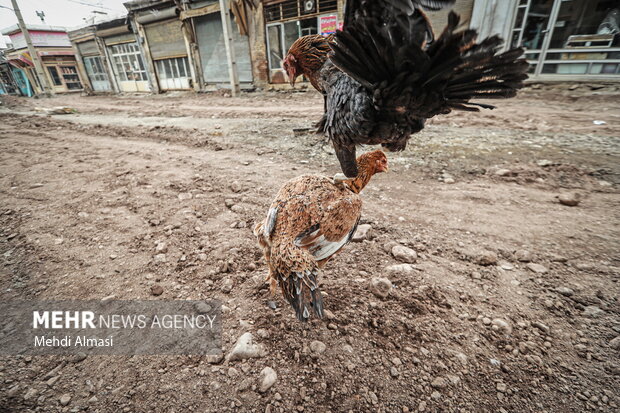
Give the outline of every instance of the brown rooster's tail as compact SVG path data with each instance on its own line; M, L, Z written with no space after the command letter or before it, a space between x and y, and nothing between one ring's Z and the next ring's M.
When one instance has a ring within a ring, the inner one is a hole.
M299 271L292 271L287 275L278 274L278 282L286 299L291 305L295 311L297 319L303 322L308 321L312 310L319 318L323 318L324 312L323 308L322 295L318 286L317 278L319 270L316 267L311 270Z

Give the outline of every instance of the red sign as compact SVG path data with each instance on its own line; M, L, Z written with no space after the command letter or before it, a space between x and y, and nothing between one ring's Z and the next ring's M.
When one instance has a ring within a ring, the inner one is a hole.
M326 36L335 33L337 29L338 25L338 19L336 15L332 15L330 16L323 16L319 17L319 26L321 35Z

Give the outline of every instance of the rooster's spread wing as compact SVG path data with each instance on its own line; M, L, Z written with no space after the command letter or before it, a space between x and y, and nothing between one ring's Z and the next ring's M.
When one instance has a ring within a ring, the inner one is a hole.
M448 25L440 36L428 46L430 27L421 7L439 7L453 2L424 0L356 0L349 3L344 30L336 33L329 59L322 69L327 101L327 112L321 125L333 143L343 171L348 176L355 176L355 146L361 144L381 144L391 150L403 150L411 134L423 128L425 120L439 114L445 114L454 109L472 111L494 106L470 101L477 98L506 98L514 96L527 77L528 63L522 58L523 50L519 48L500 53L503 41L495 35L476 43L477 31L469 29L458 31L459 17L450 12Z

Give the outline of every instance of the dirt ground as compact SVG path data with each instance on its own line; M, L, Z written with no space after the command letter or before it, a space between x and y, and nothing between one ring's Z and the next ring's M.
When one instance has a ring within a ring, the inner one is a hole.
M388 154L391 171L375 177L364 192L363 222L372 226L367 239L349 244L327 267L321 278L328 318L301 325L279 295L274 310L264 277L267 270L251 231L284 181L305 173L335 174L339 167L328 143L311 131L322 109L321 97L313 92L255 92L235 99L220 95L171 94L156 96L60 96L50 99L5 98L0 106L0 299L219 299L225 304L223 350L226 355L242 333L250 332L267 353L262 357L232 362L193 356L0 357L0 411L31 412L503 412L617 412L620 405L620 231L620 88L583 85L533 86L492 112L451 114L431 121L403 153ZM417 262L405 268L390 252L397 243L417 251ZM387 298L376 297L368 286L373 277L387 277L394 286ZM278 381L267 392L259 392L259 374L266 366L275 369ZM79 113L48 116L41 108L69 105ZM579 206L562 205L558 195L580 195ZM160 297L150 293L155 284L164 288Z

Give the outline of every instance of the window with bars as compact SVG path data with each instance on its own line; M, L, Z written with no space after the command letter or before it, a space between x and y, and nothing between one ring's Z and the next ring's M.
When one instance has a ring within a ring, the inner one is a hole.
M108 81L107 73L106 73L100 56L95 56L93 57L85 57L84 62L88 76L93 81Z
M187 58L183 57L181 58L175 58L158 60L154 63L156 63L157 73L160 78L165 79L183 78L190 77L189 72L187 65Z
M122 44L111 46L111 53L115 71L121 81L146 81L148 80L144 64L138 47L136 43L125 43L127 44Z
M156 70L159 80L160 87L165 90L184 89L190 88L191 74L189 69L187 57L175 58L163 59L155 61Z
M304 18L328 12L332 12L337 10L338 6L337 0L287 0L283 2L271 5L265 7L264 12L266 23L295 19Z

